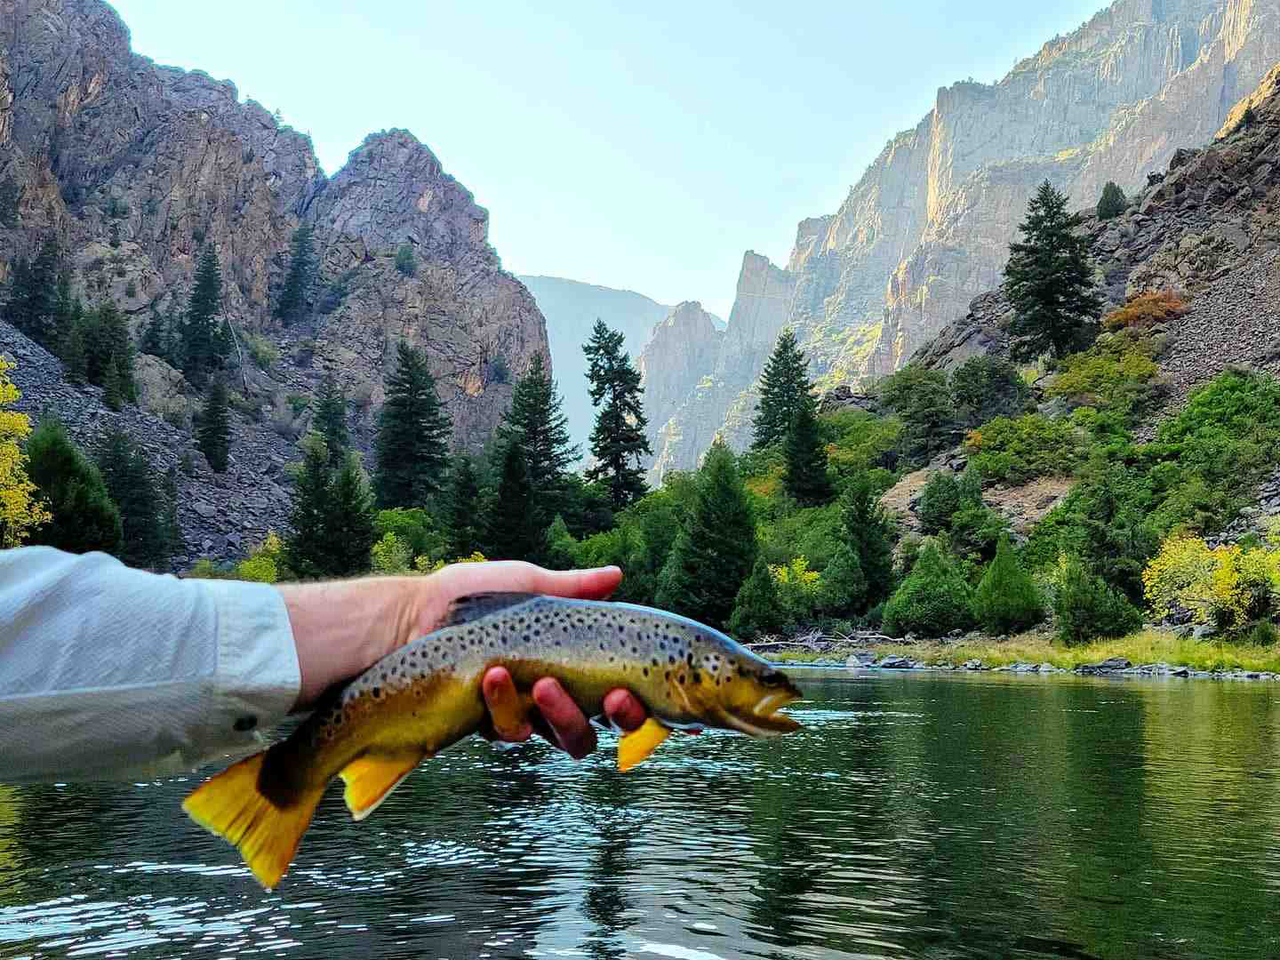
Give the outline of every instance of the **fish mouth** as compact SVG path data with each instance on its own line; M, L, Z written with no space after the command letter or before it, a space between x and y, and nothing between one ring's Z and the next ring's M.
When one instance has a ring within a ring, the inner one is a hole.
M731 727L754 737L767 737L784 735L801 729L802 725L788 715L781 712L782 708L800 699L800 691L780 691L762 698L750 713L740 714L725 710L721 710L721 719Z

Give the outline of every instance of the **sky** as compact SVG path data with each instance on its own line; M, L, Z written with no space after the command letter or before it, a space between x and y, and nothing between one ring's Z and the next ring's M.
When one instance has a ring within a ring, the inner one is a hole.
M743 252L750 248L785 265L799 220L832 212L894 133L915 126L931 107L938 88L966 78L992 83L1051 38L1074 30L1104 5L1102 0L937 0L782 3L720 0L551 0L539 3L508 0L221 0L216 4L181 4L168 0L114 0L139 54L235 82L242 98L253 98L311 137L324 170L333 174L369 131L403 126L423 141L490 212L490 240L510 272L552 275L637 291L665 304L694 299L727 319Z

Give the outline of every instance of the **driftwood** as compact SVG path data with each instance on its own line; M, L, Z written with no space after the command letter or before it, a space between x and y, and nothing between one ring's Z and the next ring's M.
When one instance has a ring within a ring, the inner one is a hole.
M886 643L907 644L913 641L897 638L893 638L875 631L855 631L847 633L828 634L815 630L808 633L786 638L774 635L766 636L755 642L745 645L756 653L796 652L813 653L828 653L845 648L857 648Z

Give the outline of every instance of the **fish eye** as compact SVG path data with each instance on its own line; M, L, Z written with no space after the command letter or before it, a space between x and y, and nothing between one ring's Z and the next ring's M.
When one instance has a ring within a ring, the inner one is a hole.
M767 687L780 687L788 685L788 678L781 672L776 670L763 673L758 676L758 682Z

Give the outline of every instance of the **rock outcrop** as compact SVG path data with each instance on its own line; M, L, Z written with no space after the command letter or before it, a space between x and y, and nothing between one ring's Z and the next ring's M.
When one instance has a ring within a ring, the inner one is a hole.
M549 356L544 320L529 292L503 269L487 238L488 214L413 135L399 129L370 135L331 179L321 172L307 137L289 128L252 100L241 102L235 87L202 74L164 67L131 52L128 31L116 13L101 0L0 0L0 188L0 196L17 194L13 211L0 211L0 282L18 256L29 256L47 238L58 240L76 292L91 302L111 297L139 327L151 316L182 309L201 250L213 248L222 262L224 317L235 333L241 368L236 371L237 451L247 477L268 469L276 444L258 444L260 421L292 439L308 425L307 402L323 374L331 371L357 404L353 435L366 450L398 341L423 346L451 417L457 446L476 448L486 440L510 401L512 382L537 355ZM308 319L285 329L272 320L272 307L288 267L291 237L300 226L311 226L320 269L308 297ZM152 357L140 372L144 405L172 421L190 448L188 415L194 400L180 376ZM247 358L250 334L272 344L280 357L261 370ZM45 392L20 365L15 378L33 396ZM397 268L396 252L407 245L413 254L413 270ZM236 548L226 540L213 546L215 556ZM81 408L58 400L70 419Z
M791 303L774 327L795 326L822 386L865 381L893 371L951 321L964 316L973 297L996 286L1018 223L1036 186L1047 178L1082 207L1094 204L1107 180L1117 181L1130 195L1141 190L1147 173L1168 163L1178 147L1206 142L1222 125L1232 105L1251 90L1280 58L1280 0L1117 0L1074 33L1054 39L992 86L965 81L939 91L932 111L913 128L893 137L834 214L801 221L787 269L793 289ZM744 419L753 401L744 393L726 404L688 406L690 415ZM723 419L713 424L677 424L672 435L705 437L726 427ZM675 466L691 466L702 450L672 446L665 456ZM758 364L732 373L735 381L750 385L760 373Z

